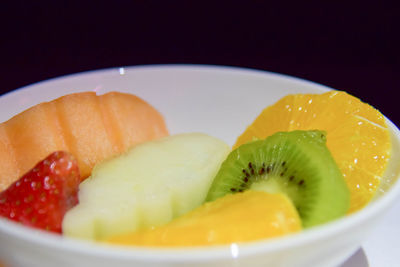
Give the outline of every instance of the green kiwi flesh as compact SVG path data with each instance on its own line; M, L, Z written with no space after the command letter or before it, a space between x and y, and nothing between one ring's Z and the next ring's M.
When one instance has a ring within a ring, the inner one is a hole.
M206 201L212 201L227 194L231 194L250 189L264 191L272 193L284 193L291 199L299 214L304 228L321 224L339 218L347 213L350 203L350 192L338 167L326 145L326 132L317 130L307 131L279 132L263 140L257 140L242 145L231 152L223 163L211 186Z

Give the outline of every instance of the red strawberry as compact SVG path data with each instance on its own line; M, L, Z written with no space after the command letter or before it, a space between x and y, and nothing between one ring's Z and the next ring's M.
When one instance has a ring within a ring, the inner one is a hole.
M28 226L48 230L54 232L61 233L62 220L66 212L79 202L77 194L80 178L79 169L76 161L71 154L62 151L58 151L51 154L18 180L11 185L4 191L0 193L0 215Z

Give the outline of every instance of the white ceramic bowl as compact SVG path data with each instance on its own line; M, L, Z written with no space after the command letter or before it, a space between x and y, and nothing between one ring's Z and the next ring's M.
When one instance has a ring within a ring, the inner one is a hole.
M263 108L289 93L319 93L332 89L307 81L268 72L226 67L182 65L119 68L89 72L54 79L29 86L0 97L0 121L4 121L21 111L37 103L53 99L68 93L82 91L95 91L99 93L110 91L130 92L139 96L151 103L164 115L171 133L200 131L222 139L232 145L236 137L250 124ZM245 244L197 249L157 249L108 247L82 241L69 239L37 230L29 229L4 219L0 219L0 258L12 266L86 266L209 266L338 266L359 248L361 243L375 226L400 193L399 171L400 131L388 120L393 139L393 157L376 199L360 212L337 221L290 236Z

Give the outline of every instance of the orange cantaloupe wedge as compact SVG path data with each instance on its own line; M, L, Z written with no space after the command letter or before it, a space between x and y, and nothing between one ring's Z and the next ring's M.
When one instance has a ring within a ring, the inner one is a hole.
M51 101L42 103L32 107L18 114L7 121L0 124L0 191L4 190L12 183L28 171L38 162L54 151L63 150L70 152L75 156L78 162L82 179L88 177L95 164L107 158L121 153L136 144L168 135L168 131L163 117L157 110L145 101L134 95L124 93L114 92L98 95L94 92L83 92L70 94Z

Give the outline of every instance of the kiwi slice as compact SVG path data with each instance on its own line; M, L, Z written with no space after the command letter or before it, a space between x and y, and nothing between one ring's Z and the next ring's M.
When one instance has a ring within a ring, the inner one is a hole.
M265 191L271 193L284 193L291 199L299 214L304 228L327 222L345 215L350 205L350 192L338 167L326 145L326 132L317 130L307 131L279 132L263 140L257 140L242 145L231 152L223 163L210 188L206 200L211 201L228 194L241 192L249 189Z

